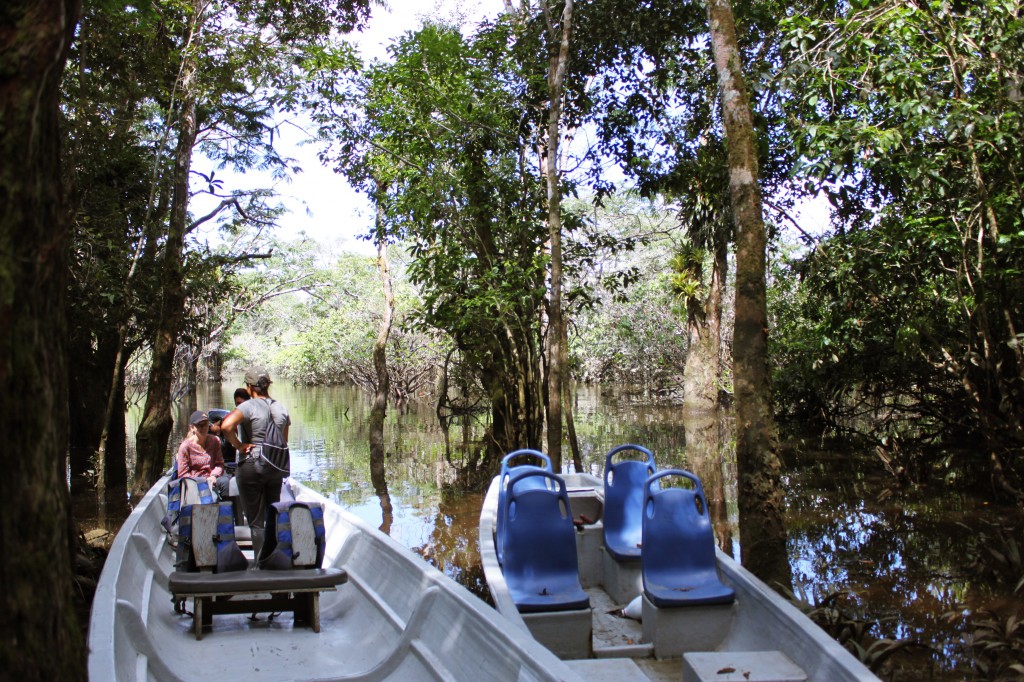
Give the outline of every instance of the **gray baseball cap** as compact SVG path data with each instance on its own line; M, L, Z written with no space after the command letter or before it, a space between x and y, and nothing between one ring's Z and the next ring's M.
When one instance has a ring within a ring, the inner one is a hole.
M245 385L258 385L261 378L265 378L268 384L272 382L266 369L261 365L252 365L246 372L244 378Z

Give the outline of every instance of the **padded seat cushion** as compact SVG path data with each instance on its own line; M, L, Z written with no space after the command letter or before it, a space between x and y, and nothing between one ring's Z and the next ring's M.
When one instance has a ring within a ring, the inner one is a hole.
M194 595L266 592L286 592L296 590L330 589L348 581L348 575L344 569L336 568L302 569L279 571L244 570L216 574L205 572L172 572L169 578L169 589L174 595Z

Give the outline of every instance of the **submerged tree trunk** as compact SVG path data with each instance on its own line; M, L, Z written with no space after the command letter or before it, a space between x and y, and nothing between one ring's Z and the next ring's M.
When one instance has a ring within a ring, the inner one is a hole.
M173 424L170 396L177 339L184 312L185 294L183 284L182 262L189 198L189 177L192 153L197 134L196 115L196 87L197 57L187 46L179 84L182 94L177 145L173 173L172 201L168 234L161 263L161 312L153 342L152 364L147 389L147 397L143 418L137 433L137 457L132 492L137 495L144 494L160 476L167 452L168 442ZM202 22L203 6L197 1L194 6L193 38Z
M575 428L574 409L572 391L572 386L570 381L564 381L564 410L566 426L566 432L572 454L573 467L576 472L583 472L583 467L579 443Z
M547 81L549 100L546 158L546 175L548 210L548 226L551 254L549 324L548 400L547 407L548 454L557 472L561 466L563 381L565 381L565 328L562 305L562 273L561 218L562 192L559 165L559 145L561 133L561 115L564 78L568 63L574 4L572 0L565 0L560 20L556 23L551 13L550 3L545 3L544 12L547 23L551 51Z
M385 304L382 313L382 318L373 350L373 358L376 376L376 385L375 396L370 415L370 431L369 435L371 475L374 481L384 481L384 471L385 451L383 431L390 385L386 354L387 344L392 325L395 303L387 254L387 243L383 233L383 209L378 203L378 257L377 262L383 290ZM386 493L386 482L384 486Z
M708 506L708 515L713 527L716 543L720 549L732 556L733 531L729 521L726 491L725 455L723 445L730 440L723 437L722 431L723 423L722 415L717 411L697 412L686 415L684 420L687 467L700 478L707 498Z
M85 680L84 624L78 623L72 590L73 522L65 473L68 433L67 369L65 360L67 329L66 298L70 225L60 177L59 90L69 46L78 20L78 2L56 0L5 0L0 16L0 294L0 410L6 421L3 450L4 472L0 479L0 495L5 509L0 516L0 667L6 680Z
M708 0L708 15L728 152L730 191L734 220L737 260L734 346L734 376L736 404L740 531L742 563L769 584L791 587L791 572L786 551L787 536L783 520L784 506L767 360L766 239L757 174L758 167L750 103L744 78L730 0Z

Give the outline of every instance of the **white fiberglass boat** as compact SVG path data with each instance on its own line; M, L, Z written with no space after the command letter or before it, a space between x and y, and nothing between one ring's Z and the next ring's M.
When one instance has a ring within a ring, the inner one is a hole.
M166 476L151 489L119 531L104 568L93 603L89 635L89 677L96 682L164 680L363 680L580 680L571 668L462 587L401 545L300 483L288 481L298 502L322 505L325 530L322 565L291 587L273 584L290 573L248 569L234 573L182 575L174 570L175 554L161 525L167 507ZM245 608L229 609L264 590L265 601L273 589L301 594L304 579L319 596L315 614L295 606L296 614L247 613ZM196 577L209 582L228 581L215 597L197 600L215 614L205 629L197 607L187 600L196 615L177 612L168 583L178 581L176 595L218 592L185 579ZM227 600L222 593L235 591Z
M497 610L564 660L589 663L592 679L761 681L772 680L831 682L875 681L879 678L796 608L714 545L709 524L694 541L670 528L661 530L674 537L655 538L655 517L670 518L659 505L660 477L673 473L694 479L698 492L675 490L666 497L699 525L707 522L707 504L698 480L686 471L655 472L652 457L649 463L632 461L652 495L634 499L635 505L649 504L642 539L638 515L633 537L623 530L623 512L606 507L605 481L593 475L538 473L544 466L507 468L490 483L479 523L479 539L486 580ZM621 615L629 603L641 622ZM612 543L625 540L618 550L608 551L606 535ZM614 480L620 487L627 476L621 469ZM618 527L606 534L605 521ZM600 677L603 667L616 668ZM540 453L525 451L546 460Z

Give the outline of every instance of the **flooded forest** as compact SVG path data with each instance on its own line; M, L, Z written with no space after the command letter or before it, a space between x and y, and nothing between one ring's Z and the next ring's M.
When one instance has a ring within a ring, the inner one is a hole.
M1 602L10 617L0 627L0 667L18 679L84 679L89 605L106 544L133 506L166 472L193 410L228 409L246 367L267 367L275 396L291 408L294 476L414 550L479 596L487 597L474 534L484 491L505 453L524 447L544 451L559 470L600 473L606 451L624 442L650 447L661 465L690 469L704 480L717 546L795 603L884 680L1004 680L1024 677L1024 182L1024 25L1022 0L762 3L574 0L380 5L368 0L153 0L126 3L14 0L0 15L0 405L11 425L0 492L11 511L0 522Z

